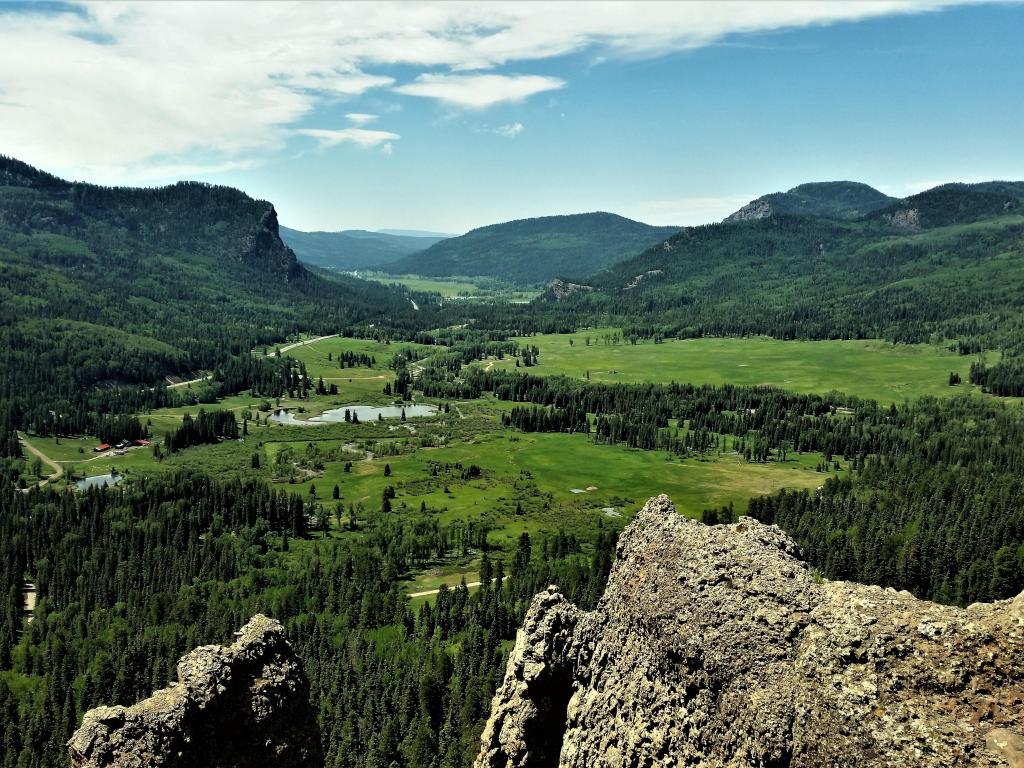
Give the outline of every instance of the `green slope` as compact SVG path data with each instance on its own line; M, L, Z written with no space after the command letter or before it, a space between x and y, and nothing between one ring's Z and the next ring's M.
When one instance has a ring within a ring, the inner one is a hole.
M781 214L759 219L688 228L641 254L595 275L586 282L594 288L557 299L552 292L536 305L534 321L540 330L560 330L570 323L599 324L615 317L641 333L689 336L766 334L781 338L881 338L919 343L943 338L960 339L962 351L1019 347L1024 315L1024 211L1012 185L1001 190L960 186L939 187L855 220ZM901 211L914 211L912 218L894 216Z
M542 283L557 277L581 277L630 257L663 240L679 229L675 227L654 227L613 214L601 212L518 220L475 229L462 236L441 241L423 252L409 256L389 265L386 270L394 274L417 274L427 276L491 276L523 284Z
M896 200L863 183L845 181L805 183L784 192L771 193L758 198L728 217L725 221L732 222L783 214L815 215L836 218L853 219L889 205Z
M406 296L385 286L343 277L328 281L307 272L280 238L274 207L229 188L186 182L159 189L108 188L63 181L10 158L0 158L0 347L7 352L0 360L0 423L29 424L91 410L99 399L111 410L139 407L165 375L210 369L227 358L300 331L331 333L366 322L400 324L412 311Z
M294 250L299 260L305 263L336 270L351 270L376 269L414 253L419 252L444 239L440 236L417 236L399 235L361 230L348 230L336 232L303 232L282 226L279 231L285 243Z

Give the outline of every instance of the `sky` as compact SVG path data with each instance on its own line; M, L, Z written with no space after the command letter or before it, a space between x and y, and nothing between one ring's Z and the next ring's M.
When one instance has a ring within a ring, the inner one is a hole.
M188 3L0 3L0 151L67 178L113 185L160 185L187 178L229 185L275 204L282 224L305 230L404 228L459 233L491 223L526 217L603 210L658 225L690 225L719 220L754 197L809 181L859 180L901 197L944 182L1024 178L1024 4L933 1L803 2L510 3Z

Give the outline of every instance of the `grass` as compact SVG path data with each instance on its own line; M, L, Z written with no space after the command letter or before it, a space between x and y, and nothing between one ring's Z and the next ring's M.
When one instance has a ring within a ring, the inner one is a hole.
M569 334L549 334L520 339L540 349L540 364L529 371L539 375L563 374L579 378L588 375L594 382L636 382L757 385L773 385L795 392L822 393L834 390L887 404L928 395L941 397L981 389L966 383L972 358L954 353L934 345L896 345L878 340L838 341L784 341L763 337L672 340L662 343L616 344L606 343L617 329L603 328ZM955 387L948 386L949 373L957 371L964 383ZM492 363L497 368L515 367L514 358Z
M431 278L409 275L396 276L376 273L360 273L360 277L382 283L389 284L397 283L412 291L438 294L445 299L497 299L516 302L526 302L541 294L541 289L531 289L509 286L496 280L476 279L471 277Z
M259 477L279 488L320 500L331 518L330 539L361 534L348 531L349 507L356 509L357 529L380 512L385 487L395 488L392 508L401 515L424 515L442 526L483 525L489 529L488 544L508 555L524 531L535 537L567 530L589 540L598 526L623 527L649 497L666 492L684 515L698 516L703 509L731 504L742 513L750 497L784 488L815 488L827 477L815 470L820 454L792 455L785 463L748 464L733 453L683 459L658 452L595 444L590 436L544 433L520 433L501 426L500 415L512 405L489 397L456 403L449 413L432 418L300 427L250 422L250 433L241 440L190 448L157 460L150 449L132 449L125 456L96 458L91 452L96 439L30 439L47 455L88 476L104 474L115 468L129 478L179 469L202 471L221 477ZM339 374L340 396L315 396L307 401L281 400L281 406L305 409L307 416L342 403L384 403L383 385L395 377L387 366L392 356L406 345L334 337L291 350L314 377ZM627 361L637 376L672 378L673 365L673 344L613 348L587 347L581 334L571 349L564 337L538 337L531 340L543 348L540 371L554 368L560 356L564 368L600 356L623 369ZM452 553L410 577L405 586L410 594L477 578L477 552ZM158 442L166 430L176 427L185 413L196 413L201 406L182 406L142 414ZM257 411L262 400L242 393L202 407ZM374 368L337 369L337 354L346 350L376 357ZM252 469L252 454L260 455L260 469ZM339 487L340 499L332 499L334 485Z

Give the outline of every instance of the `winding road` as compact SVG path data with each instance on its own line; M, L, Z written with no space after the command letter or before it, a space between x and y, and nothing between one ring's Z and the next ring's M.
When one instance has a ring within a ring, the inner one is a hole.
M46 455L41 451L30 443L24 435L19 432L18 437L21 444L28 452L39 459L53 469L53 473L48 477L39 481L37 484L40 488L50 482L54 482L60 479L64 474L64 468L57 462Z

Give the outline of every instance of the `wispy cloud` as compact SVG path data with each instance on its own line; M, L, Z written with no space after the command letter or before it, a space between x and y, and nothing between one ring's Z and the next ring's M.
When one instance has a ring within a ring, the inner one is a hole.
M489 74L467 75L452 74L448 75L426 74L420 76L412 83L396 86L394 90L403 94L435 99L456 107L472 109L482 109L498 103L519 101L537 93L563 88L566 82L558 78L536 75L509 75Z
M500 126L495 129L495 133L506 138L514 138L524 131L524 125L520 122L516 122Z
M349 121L357 125L364 125L376 121L379 116L375 114L359 113L347 113L345 116Z
M390 146L389 142L401 139L400 135L392 132L357 128L331 129L309 129L298 129L295 133L316 139L322 147L332 147L342 143L352 143L364 148L371 148L383 145ZM390 155L390 149L385 152Z
M562 79L541 74L497 74L496 67L531 68L550 58L585 52L595 59L653 56L710 45L748 33L934 10L952 4L952 0L872 0L842 3L810 0L806 2L660 3L272 3L81 2L62 12L48 4L0 5L0 142L6 151L63 172L124 170L141 178L157 163L193 165L196 157L214 158L208 165L243 162L283 147L298 122L313 115L321 105L377 91L437 100L449 107L478 110L568 86ZM412 79L397 85L389 73L397 64L413 71Z

